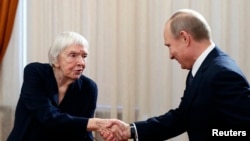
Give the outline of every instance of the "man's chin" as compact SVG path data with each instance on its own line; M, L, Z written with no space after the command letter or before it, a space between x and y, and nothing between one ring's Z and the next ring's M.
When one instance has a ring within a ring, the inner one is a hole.
M191 69L184 66L181 66L181 70L182 69L190 70Z
M181 65L181 69L187 69L185 66Z

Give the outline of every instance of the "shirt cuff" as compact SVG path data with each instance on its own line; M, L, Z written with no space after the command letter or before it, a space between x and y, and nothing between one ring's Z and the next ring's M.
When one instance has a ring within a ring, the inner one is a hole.
M135 141L139 141L138 136L137 128L136 127L135 123L132 123L135 129Z

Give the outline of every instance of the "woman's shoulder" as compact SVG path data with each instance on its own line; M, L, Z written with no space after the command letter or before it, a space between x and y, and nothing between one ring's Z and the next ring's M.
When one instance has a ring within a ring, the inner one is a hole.
M83 75L81 75L79 79L76 81L81 88L92 88L97 89L97 85L95 81L87 76Z
M84 83L95 84L97 83L92 79L89 77L85 75L81 75L79 79L81 81Z
M28 64L24 67L27 68L42 68L51 67L50 64L46 63L34 62L32 62Z
M50 64L46 63L34 62L30 62L32 63L27 64L24 69L24 72L35 72L33 71L38 72L36 71L40 72L41 70L41 72L50 70L51 68Z

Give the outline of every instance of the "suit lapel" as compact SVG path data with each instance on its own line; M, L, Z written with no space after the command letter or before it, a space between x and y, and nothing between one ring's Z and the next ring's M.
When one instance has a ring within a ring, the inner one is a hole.
M205 77L208 76L204 73L206 73L206 70L209 64L213 62L214 61L212 60L218 56L224 54L218 49L220 48L215 47L208 55L201 65L193 79L192 84L189 88L186 84L186 87L185 96L187 107L188 105L188 109L190 107L192 102L198 93L197 94L197 90L201 87L199 85L201 84L201 80L206 79ZM186 83L187 85L187 82Z

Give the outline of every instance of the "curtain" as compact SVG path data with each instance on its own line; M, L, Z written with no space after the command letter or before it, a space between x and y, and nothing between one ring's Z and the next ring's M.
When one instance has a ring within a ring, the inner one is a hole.
M5 53L11 36L13 26L15 18L16 11L18 3L18 0L1 0L0 3L0 64L2 61L3 57Z
M16 82L22 77L22 73L15 72L22 72L23 67L17 67L21 62L17 62L25 58L28 63L36 61L47 63L48 61L47 53L56 35L63 31L75 31L85 36L88 41L90 46L86 69L84 74L97 82L99 93L96 113L96 117L105 118L118 118L128 122L144 120L150 117L163 114L170 109L177 107L183 94L187 70L182 70L177 62L169 59L169 54L168 49L164 46L163 35L164 24L171 14L175 11L182 8L191 8L201 13L206 18L212 29L212 36L215 43L227 53L232 56L242 69L248 79L250 79L250 49L248 46L250 43L250 26L250 15L249 0L173 0L62 0L24 0L28 5L23 9L27 10L25 22L22 17L14 24L17 26L26 22L27 29L21 30L21 33L27 33L20 39L20 32L13 30L14 38L10 43L3 62L2 73L0 70L0 104L13 107L12 114L19 95L21 81ZM174 141L188 141L187 135L185 134L169 140ZM27 49L26 55L18 55L25 46ZM18 43L24 41L28 42L24 45ZM20 51L15 48L17 45ZM21 59L15 57L20 56Z

